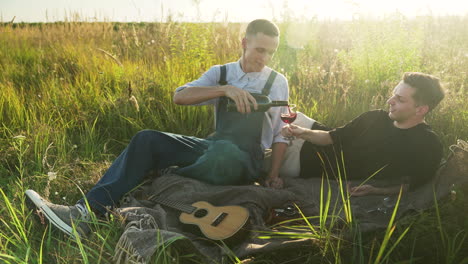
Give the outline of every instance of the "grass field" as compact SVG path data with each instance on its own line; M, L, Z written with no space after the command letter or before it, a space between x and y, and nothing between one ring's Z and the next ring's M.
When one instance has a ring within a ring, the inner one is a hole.
M99 231L91 240L74 242L38 224L25 206L23 194L25 189L34 188L54 203L72 204L95 183L136 132L147 128L203 137L211 132L213 124L212 109L207 107L181 107L172 103L172 94L175 88L198 77L212 65L237 60L240 55L240 40L245 25L206 23L102 23L64 22L44 24L0 24L0 263L110 263L120 232L118 221L100 224ZM296 103L300 111L330 126L339 126L367 110L386 107L386 99L405 71L418 71L433 74L441 78L447 90L446 98L427 119L442 140L445 150L458 139L468 139L468 78L468 17L420 17L412 20L396 15L383 20L359 19L347 22L331 21L285 21L279 24L282 31L280 46L271 66L287 76L289 81L291 102ZM303 263L468 263L468 235L467 200L462 189L457 191L457 200L440 202L433 210L409 217L397 225L393 237L387 238L388 231L381 234L363 234L358 243L340 244L329 237L322 239L339 251L324 257L324 246L314 246L310 250L289 253ZM154 259L154 263L169 263L180 256L169 247L164 254ZM266 255L255 258L257 263L287 263L279 255ZM387 243L394 250L384 258L377 257L380 246Z

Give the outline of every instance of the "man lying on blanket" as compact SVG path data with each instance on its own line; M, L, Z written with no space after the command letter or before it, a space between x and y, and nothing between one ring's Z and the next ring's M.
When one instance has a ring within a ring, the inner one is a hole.
M302 177L320 177L325 173L331 178L340 176L352 180L364 180L368 178L386 181L390 185L377 187L366 183L360 186L349 187L350 194L355 196L374 195L385 195L398 193L401 187L405 190L417 187L428 181L434 176L442 157L442 146L438 137L425 122L425 116L444 98L444 92L438 79L430 75L416 72L408 72L403 75L403 80L394 88L392 96L388 99L389 111L375 110L364 113L344 126L331 130L324 126L305 117L301 117L307 125L313 123L310 129L295 125L283 128L282 133L286 136L294 136L301 140L305 140L302 147L294 146L287 152L286 156L295 151L292 155L300 156L300 172L292 166L287 163L292 161L286 157L286 166L293 170L293 174L298 174ZM282 187L282 180L279 176L268 180L275 183L276 187ZM289 171L283 169L283 174Z
M294 146L288 151L287 155L294 151L296 156L300 153L300 171L292 169L294 174L298 174L302 177L320 177L325 173L331 178L340 176L349 180L364 180L370 178L386 181L390 186L376 186L365 184L349 188L350 193L355 196L374 195L385 195L399 192L401 186L405 190L417 187L428 181L434 176L442 157L442 146L438 137L424 119L427 113L434 109L444 97L444 93L439 81L436 77L426 74L414 72L408 72L403 75L403 80L393 89L393 95L388 99L389 111L375 110L364 113L344 126L331 130L325 126L306 117L302 117L306 124L312 124L311 130L297 125L283 128L282 133L286 136L294 136L300 140L305 140L302 147ZM268 180L276 183L275 187L281 187L283 182L281 177ZM284 166L289 166L287 157Z

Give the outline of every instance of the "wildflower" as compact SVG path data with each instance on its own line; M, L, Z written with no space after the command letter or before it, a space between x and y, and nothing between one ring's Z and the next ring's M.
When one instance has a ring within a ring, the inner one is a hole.
M65 201L66 199L65 195L64 197L61 198Z
M52 181L57 178L57 173L55 172L48 172L48 177L49 181Z
M58 195L58 192L57 191L53 194Z
M455 185L453 184L452 184L450 192L450 195L451 201L455 201L456 199L457 193L455 189Z
M456 200L456 196L457 194L455 190L451 190L450 193L451 201L455 201Z

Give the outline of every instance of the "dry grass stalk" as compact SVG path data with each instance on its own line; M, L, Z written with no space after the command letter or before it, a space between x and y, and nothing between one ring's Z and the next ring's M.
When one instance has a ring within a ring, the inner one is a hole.
M113 59L120 67L123 67L123 64L114 56L108 52L102 49L98 48L96 49L102 52Z

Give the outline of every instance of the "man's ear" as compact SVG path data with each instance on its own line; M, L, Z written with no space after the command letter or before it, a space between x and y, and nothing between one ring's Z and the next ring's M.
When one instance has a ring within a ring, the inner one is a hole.
M418 106L417 109L416 113L421 116L425 116L429 111L429 106L427 105L420 105L422 106Z
M244 37L242 40L242 48L245 52L247 45L247 38Z

